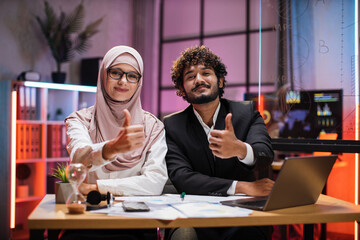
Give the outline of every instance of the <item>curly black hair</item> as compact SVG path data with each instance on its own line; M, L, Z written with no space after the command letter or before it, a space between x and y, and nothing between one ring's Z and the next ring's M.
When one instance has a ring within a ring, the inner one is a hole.
M185 49L177 60L175 60L171 69L171 77L177 91L177 95L182 96L179 90L183 88L183 77L184 69L192 65L202 64L207 67L211 67L214 71L219 81L222 77L224 80L223 87L219 89L219 97L221 98L224 92L225 84L226 83L225 78L227 74L226 68L219 57L208 48L203 45L202 46L198 46L190 48ZM182 97L185 99L185 96Z

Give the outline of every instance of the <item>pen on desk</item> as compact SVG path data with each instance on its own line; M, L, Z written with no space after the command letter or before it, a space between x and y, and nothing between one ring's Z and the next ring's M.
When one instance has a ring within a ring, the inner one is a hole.
M182 192L180 196L182 202L183 201L184 201L185 196L185 192Z

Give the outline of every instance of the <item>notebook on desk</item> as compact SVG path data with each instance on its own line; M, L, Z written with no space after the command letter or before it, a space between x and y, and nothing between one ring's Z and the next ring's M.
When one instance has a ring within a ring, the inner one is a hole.
M221 203L225 205L235 206L266 211L304 205L313 204L316 202L322 191L333 166L337 158L337 155L331 155L327 156L312 156L287 158L282 167L271 192L268 197L258 197L236 200L222 201Z

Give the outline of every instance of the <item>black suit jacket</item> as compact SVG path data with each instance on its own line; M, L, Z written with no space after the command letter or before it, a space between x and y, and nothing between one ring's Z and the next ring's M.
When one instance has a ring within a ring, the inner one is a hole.
M267 167L271 164L274 154L271 145L271 140L268 134L264 121L252 102L238 102L221 99L221 105L214 129L225 129L225 118L228 113L232 112L232 121L237 138L251 145L254 152L255 165L250 167L240 162L237 157L226 159L222 159L214 156L210 149L206 134L194 113L191 105L183 111L167 116L164 120L168 150L166 157L167 166L170 179L178 191L190 194L215 195L227 195L227 191L234 180L247 181L254 181L255 179L253 168L257 165L259 167Z

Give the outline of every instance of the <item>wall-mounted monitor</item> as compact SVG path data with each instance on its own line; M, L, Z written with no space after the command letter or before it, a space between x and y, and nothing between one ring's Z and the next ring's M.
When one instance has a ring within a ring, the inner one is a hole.
M308 138L315 139L319 137L320 133L338 133L338 139L342 139L342 122L343 116L342 112L343 106L343 90L335 89L337 90L312 90L288 91L285 96L279 96L275 93L263 93L261 97L261 106L257 108L261 113L268 129L269 133L272 138ZM258 93L247 93L244 100L253 100L258 103Z

